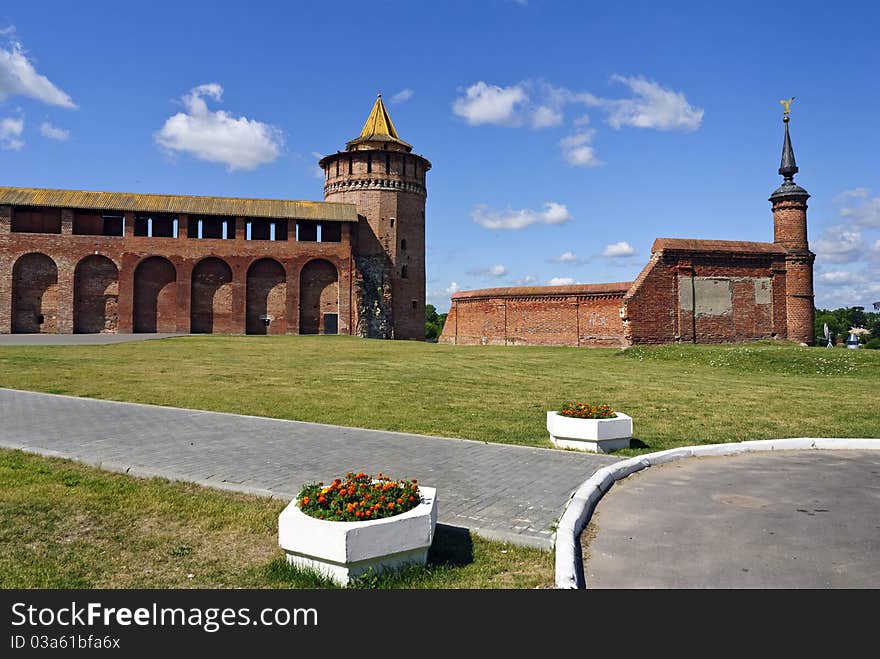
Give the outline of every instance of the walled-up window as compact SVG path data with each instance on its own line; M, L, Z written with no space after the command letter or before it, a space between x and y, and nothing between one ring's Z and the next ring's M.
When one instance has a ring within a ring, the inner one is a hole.
M72 230L74 235L114 236L119 237L123 236L124 218L122 214L116 213L103 213L99 211L75 211Z
M61 234L61 209L55 208L25 207L15 207L12 211L12 222L11 231L16 232Z

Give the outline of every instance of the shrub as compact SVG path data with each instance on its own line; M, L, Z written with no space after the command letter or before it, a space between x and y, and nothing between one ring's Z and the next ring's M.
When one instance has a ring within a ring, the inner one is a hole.
M611 407L606 404L592 405L588 403L578 402L567 402L559 413L563 416L586 419L599 419L616 418L617 415Z
M335 479L328 487L321 482L304 486L297 497L298 506L304 513L316 518L331 521L361 521L384 518L403 513L419 505L421 497L416 479L408 480L394 480L380 472L375 479L363 472L357 473L349 472L344 479Z
M877 350L880 349L880 337L876 337L867 341L863 346L868 349L873 349Z

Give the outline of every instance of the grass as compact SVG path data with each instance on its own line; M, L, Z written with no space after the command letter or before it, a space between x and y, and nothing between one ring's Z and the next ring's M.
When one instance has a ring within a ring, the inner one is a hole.
M277 517L285 504L279 501L229 493L158 479L142 479L106 472L67 460L45 458L11 450L0 451L0 588L326 588L335 586L311 573L290 568L277 545ZM428 565L379 576L365 575L355 587L382 588L528 588L553 586L553 557L550 553L483 540L458 529L438 526Z
M178 338L104 346L0 347L0 386L80 396L147 403L525 445L548 446L544 411L559 408L567 399L606 402L634 417L635 448L621 452L633 454L683 445L793 436L880 436L880 351L808 348L777 342L727 346L684 345L617 349L457 346L322 336L258 337L211 336Z

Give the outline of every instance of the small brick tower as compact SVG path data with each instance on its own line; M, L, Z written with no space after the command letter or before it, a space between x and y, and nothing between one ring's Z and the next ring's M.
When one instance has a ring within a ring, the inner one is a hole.
M778 173L784 177L784 182L770 197L774 221L774 243L786 249L785 264L785 287L787 334L789 340L812 345L814 340L814 320L813 267L815 256L809 249L807 237L807 221L806 217L808 192L794 182L793 177L798 171L789 134L789 113L787 105L783 118L785 129L781 163Z
M357 274L355 285L355 334L370 338L424 339L425 295L425 223L426 173L432 166L428 160L411 152L412 146L400 139L379 93L360 135L347 143L346 151L326 156L318 163L325 173L324 201L356 204L359 217L353 248Z

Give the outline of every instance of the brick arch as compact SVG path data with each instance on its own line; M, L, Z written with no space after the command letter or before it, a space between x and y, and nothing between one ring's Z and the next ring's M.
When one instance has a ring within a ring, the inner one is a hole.
M325 326L326 314L336 314L338 324L339 302L339 296L338 271L335 265L326 260L318 259L308 262L303 268L300 275L300 334L314 334L325 333L329 329Z
M211 257L200 260L193 270L191 281L191 333L234 333L232 310L232 287L233 273L228 264L220 258Z
M152 255L139 263L134 273L133 326L133 331L146 333L161 332L175 332L177 328L176 319L177 307L176 296L177 292L175 267L167 258Z
M246 333L251 334L277 334L286 332L285 303L287 286L285 269L277 260L265 258L254 262L247 271L246 294ZM263 319L266 315L271 317L270 326L266 326Z
M56 333L58 329L58 268L53 259L43 253L30 253L22 256L14 263L12 274L12 333Z
M74 274L74 297L73 320L74 333L89 333L116 332L118 328L118 268L112 260L102 255L91 255L82 259L76 266Z

